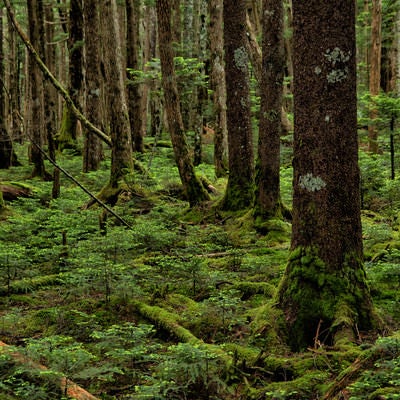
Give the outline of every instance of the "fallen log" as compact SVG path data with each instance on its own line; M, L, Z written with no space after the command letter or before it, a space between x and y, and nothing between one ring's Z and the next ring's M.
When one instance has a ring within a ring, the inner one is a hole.
M69 397L73 399L80 400L99 400L98 398L91 394L81 387L69 379L64 376L64 377L59 378L57 383L62 393ZM35 370L41 371L45 371L49 370L45 366L35 362L22 354L15 349L11 346L1 341L0 342L0 352L6 353L11 357L12 361L18 364L26 366Z

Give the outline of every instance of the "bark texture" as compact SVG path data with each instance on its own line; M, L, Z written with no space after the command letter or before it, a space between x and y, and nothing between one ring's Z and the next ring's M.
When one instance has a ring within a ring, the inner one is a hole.
M296 351L320 339L335 341L345 337L354 341L355 330L370 329L372 321L372 305L364 272L361 229L357 129L356 90L355 5L352 0L341 0L337 2L293 0L294 32L294 98L295 124L294 147L294 183L292 239L290 259L279 292L279 306L284 312L290 346ZM324 337L315 337L316 332L326 332Z
M240 1L224 0L224 40L227 98L227 117L229 164L229 176L224 200L222 205L223 209L235 211L248 208L253 204L254 194L254 171L251 118L250 113L249 74L248 64L249 60L246 48L246 1Z

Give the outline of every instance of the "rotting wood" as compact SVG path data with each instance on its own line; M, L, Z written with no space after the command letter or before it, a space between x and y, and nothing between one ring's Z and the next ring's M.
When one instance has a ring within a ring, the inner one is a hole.
M71 398L78 400L99 400L99 399L75 383L69 379L64 376L64 377L59 378L57 383L61 391ZM41 364L35 362L14 349L13 347L1 341L0 342L0 352L6 352L12 359L15 363L25 365L33 369L40 371L46 371L49 369Z

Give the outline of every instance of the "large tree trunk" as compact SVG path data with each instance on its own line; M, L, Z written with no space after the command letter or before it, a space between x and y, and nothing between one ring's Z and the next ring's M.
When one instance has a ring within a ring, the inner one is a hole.
M354 0L325 1L309 0L293 0L294 32L294 101L295 123L294 148L294 185L291 253L285 274L279 290L279 307L283 310L288 330L288 342L294 350L300 350L317 341L336 342L340 339L353 340L357 330L365 330L371 327L372 304L364 272L360 210L357 122L355 22Z
M250 115L250 106L248 56L246 48L246 1L224 0L224 40L227 96L227 120L229 151L229 176L225 196L223 200L222 207L227 210L238 210L245 209L253 205L254 193L254 169L251 120Z
M182 184L190 206L194 206L210 198L196 175L187 143L180 108L179 96L176 82L174 66L174 57L172 45L171 12L171 7L170 0L157 0L157 9L160 59L162 75L162 85L164 93L165 105L168 122L168 126L175 154L175 158L178 168Z
M83 20L85 44L84 50L85 52L85 72L84 79L86 95L85 98L85 111L91 122L97 126L102 126L102 106L101 95L102 91L100 63L100 49L98 35L100 27L98 0L84 0L83 9ZM83 172L95 171L99 168L102 157L102 145L100 139L89 130L85 129L85 134L83 158Z
M382 13L382 0L372 0L372 14L371 37L371 42L369 86L371 96L379 96L381 76L381 51L382 45L381 41L382 39L381 35ZM369 151L373 153L378 153L378 128L375 121L378 116L378 110L374 104L374 100L372 98L372 108L369 116L371 120L368 129Z
M258 162L256 168L256 187L255 216L264 219L279 215L281 206L280 195L280 143L284 66L285 60L283 34L283 4L281 0L263 0L263 19L262 64L261 89L261 103L259 123Z
M226 93L225 74L223 48L223 0L210 0L209 5L210 22L209 27L210 55L210 83L213 94L213 101L215 124L214 129L215 133L214 138L214 157L215 173L217 177L222 177L226 175L228 168L227 147L227 131L226 108Z

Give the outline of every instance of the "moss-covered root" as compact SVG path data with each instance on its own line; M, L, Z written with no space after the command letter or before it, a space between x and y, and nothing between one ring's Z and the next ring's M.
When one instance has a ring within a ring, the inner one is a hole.
M291 253L285 274L278 292L278 299L279 307L284 312L290 345L293 350L298 351L317 344L346 344L356 341L357 330L368 330L374 327L375 320L372 303L366 282L365 272L361 261L356 254L351 253L344 255L342 264L333 266L326 263L319 256L318 248L310 247L303 247L299 246Z
M323 400L338 400L343 398L342 393L348 386L356 381L364 371L376 369L378 365L378 361L393 360L400 357L400 333L398 333L394 336L380 339L373 347L364 351L347 369L342 372L326 393ZM393 387L392 383L388 389L390 392ZM397 385L396 389L398 394L399 387ZM377 397L367 397L370 398L379 398Z

